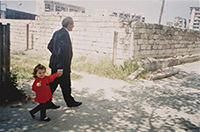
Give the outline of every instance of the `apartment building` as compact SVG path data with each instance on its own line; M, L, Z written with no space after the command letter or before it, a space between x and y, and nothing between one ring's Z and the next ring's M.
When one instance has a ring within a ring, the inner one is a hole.
M189 22L188 27L189 29L200 30L200 7L190 7L190 11Z
M182 18L178 16L179 17L175 17L174 23L173 26L179 28L186 28L186 19L184 18Z
M96 15L101 16L112 16L121 18L126 20L140 22L145 22L145 18L144 15L141 14L131 13L126 12L122 11L111 11L107 9L100 9L96 11Z
M168 26L173 26L175 24L173 22L167 21L166 24Z
M60 11L71 12L80 12L85 13L85 8L83 7L81 7L73 5L68 4L55 1L47 0L44 1L45 5L45 11L48 12Z

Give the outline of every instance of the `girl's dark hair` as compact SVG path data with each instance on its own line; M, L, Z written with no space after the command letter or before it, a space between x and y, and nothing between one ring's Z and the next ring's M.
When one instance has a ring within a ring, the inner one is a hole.
M33 73L32 73L34 78L37 78L36 74L39 69L43 70L43 68L46 72L46 67L40 64L39 64L36 66L35 67L33 71Z

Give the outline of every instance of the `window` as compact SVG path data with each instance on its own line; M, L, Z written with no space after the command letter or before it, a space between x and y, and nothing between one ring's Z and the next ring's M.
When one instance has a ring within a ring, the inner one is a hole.
M65 7L61 7L61 10L64 11L65 11Z
M142 17L142 22L145 22L145 17Z
M117 16L117 13L115 12L112 13L114 14L112 15Z
M56 11L61 11L61 7L57 5L56 6Z
M45 11L50 11L50 5L49 4L45 4Z
M119 15L120 18L123 18L124 16L123 12L122 14L121 12Z

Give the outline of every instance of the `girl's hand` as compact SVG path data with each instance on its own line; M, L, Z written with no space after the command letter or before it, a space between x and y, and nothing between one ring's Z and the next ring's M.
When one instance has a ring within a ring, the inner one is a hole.
M36 86L39 87L41 86L41 81L37 83Z
M58 71L56 76L59 77L63 74L63 71Z

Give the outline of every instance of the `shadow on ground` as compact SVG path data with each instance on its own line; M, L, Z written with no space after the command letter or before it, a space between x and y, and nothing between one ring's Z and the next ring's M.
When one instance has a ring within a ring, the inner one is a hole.
M62 107L56 110L48 110L47 114L52 120L49 122L43 122L39 121L39 112L36 116L36 119L31 119L28 111L38 104L32 101L28 103L21 103L4 107L0 107L0 112L2 113L0 116L0 131L34 131L38 132L57 131L126 131L136 132L138 131L163 132L173 132L177 131L198 132L200 131L200 113L199 109L200 101L200 75L191 73L180 72L178 75L165 79L155 81L152 85L143 86L142 84L138 86L124 86L113 90L114 95L112 100L104 98L105 94L105 89L100 89L95 93L90 93L88 88L83 88L80 90L74 90L76 100L82 101L83 105L77 108L67 108L63 100L60 90L56 91L54 100L57 105L61 105Z

